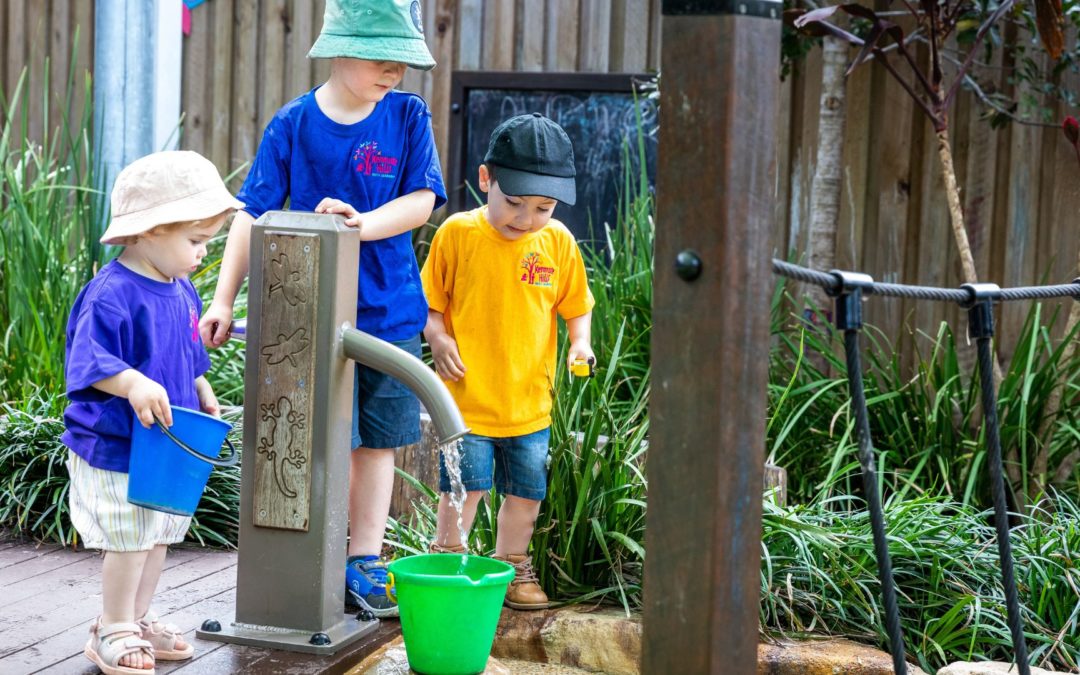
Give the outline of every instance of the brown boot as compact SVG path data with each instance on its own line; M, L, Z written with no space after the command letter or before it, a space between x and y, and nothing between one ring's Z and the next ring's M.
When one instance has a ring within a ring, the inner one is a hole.
M431 553L440 553L461 554L465 553L465 549L464 545L460 544L452 546L443 546L438 544L433 540L429 543L428 552Z
M526 554L511 554L505 557L493 556L494 559L501 560L515 566L515 578L510 582L504 602L505 605L514 609L527 610L546 609L549 605L549 599L539 585L538 580L532 565L531 557Z

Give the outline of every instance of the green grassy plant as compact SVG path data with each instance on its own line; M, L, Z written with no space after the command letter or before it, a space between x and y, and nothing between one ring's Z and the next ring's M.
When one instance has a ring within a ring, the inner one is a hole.
M37 395L38 390L62 391L64 336L69 311L80 289L89 280L100 255L95 235L98 219L94 164L91 151L91 110L88 104L78 119L69 119L66 113L57 125L48 115L48 105L43 106L44 141L28 137L29 93L25 69L11 94L0 100L2 124L0 128L0 325L0 401L22 400ZM44 82L43 91L52 92L54 87L63 92L63 111L69 110L76 86L82 90L85 101L92 100L89 79L77 79L73 60L66 84Z
M929 672L955 660L1010 660L1011 650L994 530L987 514L944 497L914 497L905 501L894 500L885 506L890 550L897 585L907 653ZM812 634L841 635L886 647L886 637L881 622L880 591L868 518L857 499L840 496L807 505L784 509L766 501L763 520L761 625L765 631L797 636ZM1057 495L1053 510L1020 517L1011 537L1029 651L1033 665L1076 668L1080 653L1077 616L1080 611L1080 580L1074 563L1080 553L1080 507L1065 495Z
M78 537L70 522L67 497L69 478L65 464L68 451L60 440L65 428L59 411L67 400L62 395L35 395L18 404L0 404L0 530L10 530L35 539L71 545L78 543ZM205 545L235 547L239 526L239 466L213 470L188 534L188 540ZM242 436L240 409L228 409L223 418L237 426L231 435L239 450L238 439Z
M211 368L206 377L213 387L215 394L223 405L243 405L244 391L245 343L237 340L230 340L218 348L208 350L211 361ZM208 253L201 268L191 275L191 279L202 299L204 311L208 308L218 281L222 256L228 231L224 230L208 244ZM234 303L236 320L247 316L247 284L245 280Z
M863 331L864 384L883 488L902 497L924 494L944 494L977 507L989 506L991 502L977 375L960 371L957 343L951 328L942 322L934 334L919 333L913 342L917 358L914 373L902 367L898 346L872 326ZM806 330L797 317L785 314L782 284L773 302L773 347L770 366L768 444L770 461L788 469L792 501L808 503L823 495L859 493L861 483L840 334ZM1032 476L1034 456L1044 441L1039 432L1052 390L1059 380L1064 383L1066 401L1076 399L1080 358L1064 361L1065 345L1075 334L1060 340L1050 339L1058 314L1047 316L1041 303L1033 303L998 393L1002 448L1015 448L1020 475ZM1065 470L1056 487L1077 495L1077 472L1067 463L1080 435L1075 406L1064 405L1050 427L1048 475ZM815 352L823 354L830 372L824 375L806 355ZM1034 483L1027 483L1024 503L1039 499Z

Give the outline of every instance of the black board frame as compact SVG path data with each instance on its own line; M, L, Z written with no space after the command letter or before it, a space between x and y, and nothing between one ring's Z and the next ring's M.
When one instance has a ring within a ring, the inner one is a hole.
M641 85L656 76L645 73L609 73L510 71L491 71L453 70L451 76L451 89L447 168L447 213L456 213L465 209L467 195L464 184L467 179L475 180L475 176L466 176L465 130L468 93L474 89L502 89L524 91L586 91L600 93L629 93L641 90Z

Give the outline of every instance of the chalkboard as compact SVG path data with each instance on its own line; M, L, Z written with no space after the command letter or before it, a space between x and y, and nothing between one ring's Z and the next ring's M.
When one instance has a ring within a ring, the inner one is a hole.
M657 137L657 103L634 89L649 79L646 75L568 73L564 74L455 71L452 75L451 121L447 183L451 213L479 205L474 192L485 198L477 189L477 172L485 154L491 133L500 122L519 114L540 112L562 125L574 145L577 176L577 203L573 206L558 204L554 216L568 226L580 242L603 246L605 223L615 227L620 197L624 191L625 144L629 144L629 160L635 176L639 175L638 119L642 124L646 166L650 187L655 184Z

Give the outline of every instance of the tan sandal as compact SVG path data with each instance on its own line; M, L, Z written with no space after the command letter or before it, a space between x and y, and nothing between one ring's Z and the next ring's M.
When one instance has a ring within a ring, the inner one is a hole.
M176 643L182 632L177 625L169 623L162 623L152 611L147 611L143 618L137 621L142 630L141 637L150 643L153 649L156 659L166 661L177 661L192 658L194 651L194 646L189 642L184 649L176 649Z
M99 619L95 619L90 628L91 636L84 649L84 655L95 664L106 675L155 675L155 668L153 664L154 652L151 644L140 638L141 627L133 623L117 623L106 625L101 624ZM148 668L137 668L119 665L120 660L129 655L140 652L149 657L152 665ZM115 637L119 634L128 634L123 636Z

